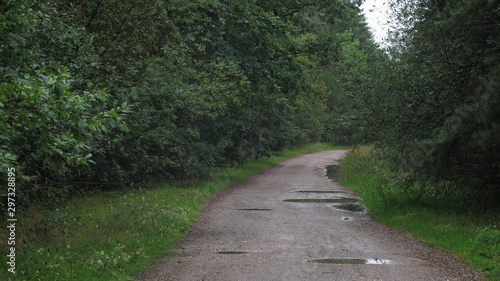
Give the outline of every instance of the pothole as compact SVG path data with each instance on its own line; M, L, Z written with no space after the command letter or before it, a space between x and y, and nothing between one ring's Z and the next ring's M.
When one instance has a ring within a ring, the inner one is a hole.
M220 254L230 254L228 255L235 254L245 254L248 252L242 251L220 251L215 253Z
M332 198L330 199L286 199L282 201L286 202L290 202L307 203L339 203L343 204L359 202L359 199L357 198Z
M350 217L342 217L341 219L344 221L349 221L353 219Z
M335 258L327 258L325 259L318 259L308 260L308 262L320 263L337 264L390 264L392 260L382 259L355 259Z
M338 181L340 178L340 166L338 165L328 165L326 167L325 165L327 179L328 178L332 181Z
M274 209L266 208L241 208L236 210L249 211L271 211Z
M345 193L345 191L337 190L299 190L295 192L304 193Z
M364 212L365 210L363 206L359 204L351 203L347 203L343 204L335 205L333 207L338 209L355 212Z

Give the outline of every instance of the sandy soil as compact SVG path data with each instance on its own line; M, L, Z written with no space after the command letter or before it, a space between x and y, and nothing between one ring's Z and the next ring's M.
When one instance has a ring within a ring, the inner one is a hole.
M367 214L336 209L333 203L309 203L285 202L286 199L355 197L355 194L325 177L325 165L336 164L346 151L321 151L290 159L251 177L217 194L206 203L192 230L171 256L164 258L156 264L155 269L143 274L136 280L233 280L250 280L254 281L273 280L402 280L481 280L479 274L453 256L423 244L410 236L388 228L372 220ZM311 262L311 260L328 258L371 259L380 264L336 264ZM313 193L297 192L297 191L337 190L342 193Z

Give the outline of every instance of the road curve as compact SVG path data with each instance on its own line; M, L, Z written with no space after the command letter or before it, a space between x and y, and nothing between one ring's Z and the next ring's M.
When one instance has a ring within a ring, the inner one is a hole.
M177 281L220 280L242 281L289 280L400 280L404 281L421 280L481 280L479 274L453 256L423 244L407 235L388 228L374 221L365 213L342 210L335 207L338 203L311 203L283 201L290 199L333 199L341 197L355 198L355 194L325 177L325 165L336 164L347 151L333 150L306 154L285 161L251 177L215 195L204 205L199 218L188 235L177 247L172 254L156 264L153 270L144 273L135 280L173 280ZM370 264L351 264L359 260L368 260ZM336 264L337 259L348 259L349 263ZM307 191L336 191L336 193L316 193Z

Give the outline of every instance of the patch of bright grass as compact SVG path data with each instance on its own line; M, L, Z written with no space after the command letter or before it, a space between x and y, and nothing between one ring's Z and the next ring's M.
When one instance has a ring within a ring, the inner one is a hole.
M386 175L383 164L371 153L372 149L368 147L361 147L348 153L341 163L341 184L354 191L362 198L371 216L390 227L412 234L425 242L447 251L455 253L465 261L479 270L490 280L500 280L500 209L480 213L465 205L458 205L450 200L433 198L429 196L417 196L418 188L404 192L397 188Z
M239 167L233 167L214 169L208 179L195 182L143 183L131 189L102 193L91 197L76 198L55 210L50 210L34 207L27 210L18 210L18 221L16 227L16 276L7 271L6 260L8 247L2 245L0 275L0 280L89 280L94 281L127 280L143 271L154 262L154 258L167 255L173 247L190 229L197 217L202 204L214 193L284 160L307 152L341 148L320 144L312 144L301 148L280 153L273 157L251 161ZM0 229L0 237L9 237L6 227Z

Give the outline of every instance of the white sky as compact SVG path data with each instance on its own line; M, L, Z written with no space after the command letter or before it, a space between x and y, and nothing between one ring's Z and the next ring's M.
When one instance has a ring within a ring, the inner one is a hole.
M389 20L390 8L388 2L389 0L365 0L364 4L361 7L366 18L367 18L367 22L373 33L375 41L383 46L383 39L387 37L387 32L389 27L388 20Z

